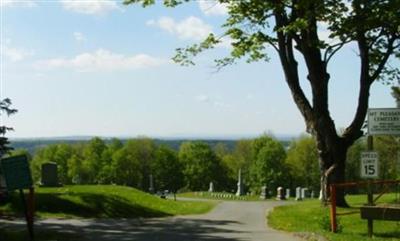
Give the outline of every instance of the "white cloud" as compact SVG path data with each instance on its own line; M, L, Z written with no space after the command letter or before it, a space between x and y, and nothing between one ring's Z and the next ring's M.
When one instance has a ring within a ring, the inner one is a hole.
M195 100L201 102L206 102L210 101L210 98L206 95L199 95L195 97Z
M35 66L40 69L47 69L66 68L73 69L79 71L85 72L98 71L114 71L136 69L156 67L168 62L167 60L150 56L145 54L140 54L132 56L125 56L121 54L112 53L110 50L99 49L93 53L83 53L69 59L65 58L57 58L38 61Z
M60 2L64 8L64 9L75 12L83 14L94 15L98 15L105 14L108 12L115 10L121 10L121 8L117 5L117 1L111 0L60 0Z
M36 6L36 2L33 0L0 0L0 7L32 7Z
M200 19L193 16L191 16L178 23L173 19L169 17L162 17L157 20L149 20L146 25L152 26L156 26L172 34L177 35L180 39L195 40L199 41L205 39L212 31L212 27L204 22Z
M27 50L23 49L14 48L6 46L3 46L2 51L2 55L3 55L10 59L12 62L16 62L21 61L27 58L28 57L33 56L34 52L32 51Z
M11 40L9 39L5 39L4 44L0 45L1 51L0 55L4 56L10 60L10 61L15 62L21 61L29 57L34 55L34 51L32 50L27 50L22 48L18 48L11 46Z
M210 33L213 33L212 26L205 23L200 19L196 17L191 16L177 23L173 18L169 17L162 17L157 20L151 19L145 23L149 26L155 26L171 34L175 35L179 38L183 40L188 40L201 41L207 38ZM216 45L216 47L231 48L232 39L228 37L222 37L220 43Z
M74 32L73 35L76 41L79 42L86 42L87 40L87 39L84 35L83 33L79 32Z
M223 3L222 4L214 0L198 0L198 3L199 7L204 14L209 16L212 15L227 15L228 11L227 4Z

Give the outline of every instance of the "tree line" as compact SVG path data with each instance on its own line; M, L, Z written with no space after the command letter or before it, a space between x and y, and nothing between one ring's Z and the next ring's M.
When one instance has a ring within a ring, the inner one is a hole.
M320 180L317 148L315 140L309 136L302 136L291 141L289 147L285 148L283 144L273 137L265 134L257 138L237 140L233 148L229 148L222 142L213 146L201 141L184 141L177 150L165 145L157 145L153 139L142 137L123 142L117 138L107 142L97 137L81 144L53 144L38 149L30 159L33 178L38 183L41 178L41 164L49 162L58 163L58 174L60 182L64 184L111 184L131 186L149 192L151 174L154 184L155 190L168 190L175 192L180 190L191 191L206 191L209 187L209 182L213 182L216 191L236 192L239 168L241 170L243 183L247 192L258 193L261 187L265 185L271 190L275 190L279 186L293 189L298 186L306 187L318 193L320 186ZM375 149L380 155L380 179L394 179L400 177L400 172L398 163L400 148L400 139L388 136L380 136L375 138ZM366 150L366 140L361 139L350 148L347 157L347 180L356 181L360 180L360 152ZM29 154L23 150L15 150L14 154Z

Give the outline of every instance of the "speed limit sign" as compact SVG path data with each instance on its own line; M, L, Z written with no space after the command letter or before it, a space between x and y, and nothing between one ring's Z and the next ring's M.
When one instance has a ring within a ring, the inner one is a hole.
M379 169L378 165L379 157L377 152L369 151L367 152L361 152L361 166L360 164L361 170L361 177L364 178L378 178L379 173Z

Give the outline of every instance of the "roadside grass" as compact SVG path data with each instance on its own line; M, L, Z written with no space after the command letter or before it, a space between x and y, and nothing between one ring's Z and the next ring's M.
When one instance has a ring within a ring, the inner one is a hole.
M263 201L257 195L253 195L249 196L249 195L240 196L236 196L235 194L224 192L187 192L185 193L181 193L176 196L180 197L191 198L201 199L222 200L243 201Z
M371 240L367 235L367 221L362 219L359 213L348 215L338 217L338 222L342 231L338 233L332 233L326 229L329 228L329 207L322 207L318 200L313 200L309 201L303 201L292 205L276 207L268 216L268 221L270 226L277 229L287 231L298 233L312 233L323 236L329 240L334 241L363 241L367 240L380 241L400 241L400 222L384 221L374 220L374 236ZM353 195L346 198L352 208L338 208L338 213L341 213L360 210L354 206L360 206L366 203L366 195ZM397 199L393 193L382 197L379 202L390 203Z
M151 217L159 217L176 215L195 214L205 213L211 210L216 204L212 202L200 202L180 201L166 200L150 194L145 193L133 188L120 186L108 185L78 185L53 188L48 188L40 187L35 189L35 198L36 216L43 218L124 218ZM23 216L23 206L18 194L16 192L11 195L11 201L5 204L0 204L0 216Z

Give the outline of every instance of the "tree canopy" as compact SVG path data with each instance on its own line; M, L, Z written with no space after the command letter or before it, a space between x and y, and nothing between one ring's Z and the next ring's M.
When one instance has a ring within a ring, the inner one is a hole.
M13 129L12 127L8 127L3 125L1 126L0 127L0 157L2 156L12 149L9 145L9 143L8 138L4 137L7 131L12 131ZM18 111L10 106L13 104L9 98L6 98L0 101L0 116L1 114L5 114L8 116L16 113Z

